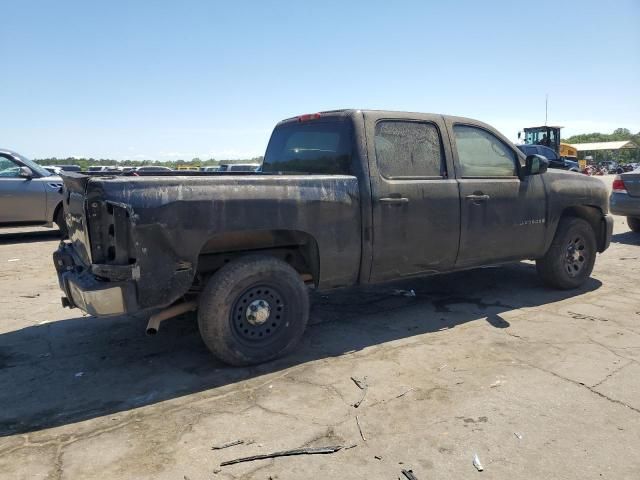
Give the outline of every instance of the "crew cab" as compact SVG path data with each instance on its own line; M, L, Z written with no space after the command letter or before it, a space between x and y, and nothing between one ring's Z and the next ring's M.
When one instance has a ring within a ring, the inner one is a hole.
M600 180L561 171L547 171L547 160L539 155L526 156L491 126L472 119L435 114L382 111L342 110L297 116L278 123L271 135L260 172L174 172L135 176L63 174L65 215L70 237L53 255L65 306L76 307L97 316L150 312L148 331L154 333L163 319L195 309L203 341L218 358L236 366L268 361L291 350L301 338L309 316L308 286L330 289L468 269L485 265L533 259L544 283L563 290L581 286L591 274L597 253L608 248L613 226L606 187Z

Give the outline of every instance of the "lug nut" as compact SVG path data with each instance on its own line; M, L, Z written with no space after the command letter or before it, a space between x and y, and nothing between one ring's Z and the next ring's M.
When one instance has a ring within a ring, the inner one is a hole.
M251 311L255 312L257 310L257 306L253 305L250 306Z

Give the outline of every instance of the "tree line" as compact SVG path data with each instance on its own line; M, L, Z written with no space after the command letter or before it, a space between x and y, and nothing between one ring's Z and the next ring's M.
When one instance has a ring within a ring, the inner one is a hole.
M610 134L606 134L598 132L574 135L570 137L562 139L562 142L571 144L604 142L619 141L631 141L639 148L631 149L626 149L615 151L602 151L594 152L598 161L609 160L615 160L623 163L636 162L640 160L640 132L633 134L628 128L619 128ZM580 155L584 155L583 151Z

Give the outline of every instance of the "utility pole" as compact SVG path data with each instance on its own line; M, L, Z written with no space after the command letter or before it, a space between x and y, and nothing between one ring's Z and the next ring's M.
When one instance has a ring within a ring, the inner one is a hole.
M545 126L547 126L548 116L548 94L547 92L545 99Z

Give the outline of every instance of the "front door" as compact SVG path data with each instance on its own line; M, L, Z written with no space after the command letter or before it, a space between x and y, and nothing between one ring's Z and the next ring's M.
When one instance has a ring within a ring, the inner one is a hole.
M373 229L373 256L371 282L378 282L406 276L443 271L452 268L457 254L459 235L459 200L457 181L448 178L450 149L441 139L445 127L441 117L432 115L408 114L406 118L385 119L383 115L372 112L365 114L372 195Z
M543 252L546 216L546 196L541 175L519 178L520 165L517 151L505 141L480 125L450 124L456 165L456 175L460 184L461 219L460 249L456 263L459 268L535 257Z
M20 164L8 157L0 154L0 223L30 223L45 222L46 210L46 200L45 185L36 179L29 179L20 176Z

